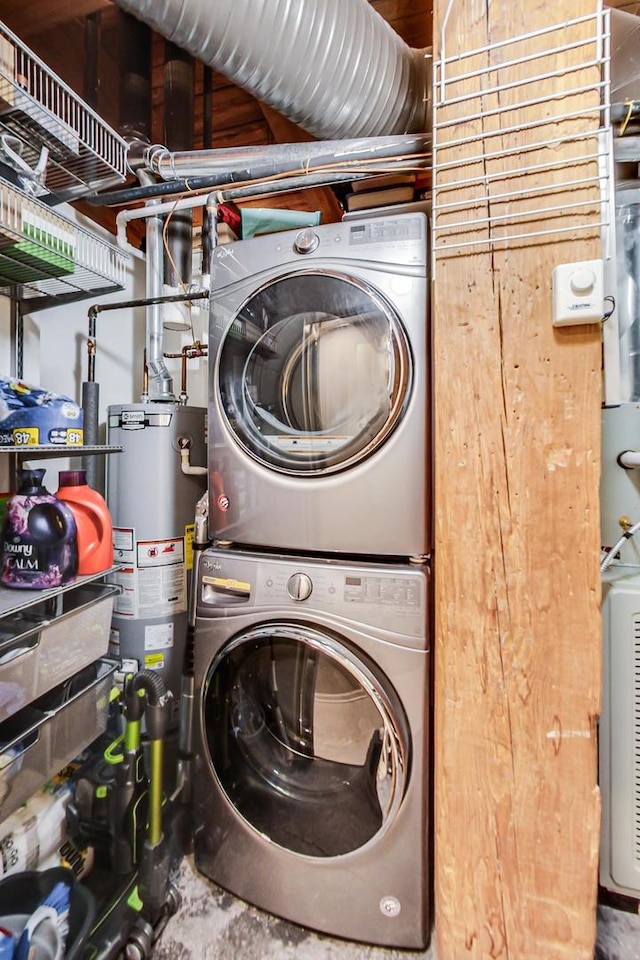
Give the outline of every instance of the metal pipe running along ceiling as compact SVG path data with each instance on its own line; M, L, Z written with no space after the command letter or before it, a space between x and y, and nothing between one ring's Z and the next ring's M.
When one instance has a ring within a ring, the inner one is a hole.
M428 63L422 51L409 47L366 0L179 0L116 0L119 6L301 127L320 140L385 136L424 132L427 128Z

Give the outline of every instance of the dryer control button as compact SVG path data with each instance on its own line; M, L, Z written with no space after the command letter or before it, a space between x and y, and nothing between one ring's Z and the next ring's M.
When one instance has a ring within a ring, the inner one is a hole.
M301 254L307 254L313 252L318 246L320 241L318 236L313 230L305 229L298 233L294 241L294 250Z
M308 575L301 573L296 573L289 578L287 585L287 590L291 599L295 601L303 601L309 598L313 589L313 583Z

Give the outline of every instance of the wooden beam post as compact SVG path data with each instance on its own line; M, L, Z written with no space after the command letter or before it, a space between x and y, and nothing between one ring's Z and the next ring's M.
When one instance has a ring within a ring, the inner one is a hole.
M599 126L600 68L589 64L597 54L595 41L544 57L545 45L558 40L546 33L513 47L493 44L596 12L596 0L452 0L444 38L447 58L480 48L472 61L446 63L447 76L468 74L455 92L473 95L469 101L446 98L436 111L436 183L459 182L438 202L469 201L454 208L442 206L434 219L438 228L461 221L451 233L437 229L433 307L435 412L435 893L437 953L444 960L592 960L594 951L599 837L596 724L599 707L600 664L599 493L601 358L599 325L552 328L551 277L555 265L601 257L596 161L581 159L582 141L562 138ZM442 58L441 32L449 0L435 0L434 57ZM566 31L567 39L593 36L593 20ZM515 62L535 51L542 53L533 68ZM521 86L525 72L554 75ZM541 168L526 178L514 171L528 163ZM502 239L529 230L542 234L528 239ZM542 215L538 211L553 204L559 211ZM541 103L525 109L518 105L537 98ZM557 137L554 146L536 146Z

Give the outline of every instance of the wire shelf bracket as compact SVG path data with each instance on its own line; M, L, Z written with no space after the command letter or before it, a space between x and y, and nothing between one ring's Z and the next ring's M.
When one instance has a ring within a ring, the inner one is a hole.
M613 176L613 147L610 112L610 11L600 8L596 13L567 20L525 34L450 55L447 51L448 27L455 0L450 0L441 25L440 56L433 63L433 180L432 197L433 269L439 258L482 252L500 247L530 245L545 239L599 234L605 259L610 256L608 247L611 231ZM570 203L557 196L563 192L571 192Z
M26 187L31 187L34 193L43 188L55 195L60 202L77 199L98 189L121 183L126 179L127 143L59 78L4 24L0 21L0 157L20 173ZM41 177L42 160L46 158L46 166Z

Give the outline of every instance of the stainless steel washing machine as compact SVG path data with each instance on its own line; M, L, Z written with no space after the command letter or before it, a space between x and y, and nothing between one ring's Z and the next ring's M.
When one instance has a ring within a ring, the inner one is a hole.
M195 664L196 690L194 805L196 866L209 878L241 898L283 918L332 935L382 945L415 948L427 946L429 926L428 891L429 704L428 577L423 567L316 560L211 548L203 552L200 565Z
M210 519L215 538L245 545L303 552L402 557L425 555L430 550L429 481L430 476L429 351L427 271L427 217L419 213L323 225L312 229L273 234L218 247L213 257L209 345L210 367Z

